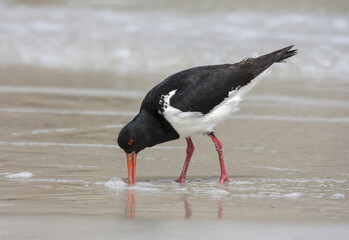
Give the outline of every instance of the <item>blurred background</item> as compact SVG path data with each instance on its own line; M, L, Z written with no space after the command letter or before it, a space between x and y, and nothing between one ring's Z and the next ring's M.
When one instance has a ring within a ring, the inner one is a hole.
M16 66L35 67L76 72L92 71L123 75L137 75L158 74L164 76L192 66L235 62L251 56L257 56L293 44L299 49L299 55L273 77L280 78L292 78L297 81L306 79L317 83L323 81L346 82L349 69L349 2L344 0L322 1L318 0L276 1L186 0L149 0L145 1L127 0L2 0L0 4L0 67ZM163 79L159 78L146 87Z

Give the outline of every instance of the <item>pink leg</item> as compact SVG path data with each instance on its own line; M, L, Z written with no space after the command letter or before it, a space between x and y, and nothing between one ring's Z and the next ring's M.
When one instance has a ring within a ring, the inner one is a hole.
M213 132L208 134L211 139L212 139L215 144L216 150L218 153L220 163L221 171L221 176L219 182L219 184L223 184L225 180L226 181L229 181L228 176L226 172L224 161L224 159L222 149L222 144L220 140L215 136Z
M176 180L176 182L181 183L185 183L186 175L191 158L195 148L194 147L193 143L190 136L186 138L187 142L187 154L183 167L180 177Z

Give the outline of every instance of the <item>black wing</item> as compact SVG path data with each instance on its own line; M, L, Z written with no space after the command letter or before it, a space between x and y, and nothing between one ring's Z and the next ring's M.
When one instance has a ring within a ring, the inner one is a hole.
M290 50L293 46L288 47L257 58L249 58L235 64L230 64L196 67L179 72L169 77L152 89L147 95L143 101L141 108L152 108L150 110L156 112L162 111L161 106L159 103L162 96L167 94L173 90L177 90L175 94L170 101L170 105L184 112L200 112L204 114L209 112L227 97L230 91L237 89L248 84L258 75L276 62L280 62L296 54L296 50Z
M200 112L204 114L209 112L226 98L231 90L239 87L245 85L245 83L250 81L250 77L242 75L237 71L231 71L231 65L227 64L228 65L209 66L195 69L191 76L192 80L184 87L178 89L170 101L170 105L184 112Z

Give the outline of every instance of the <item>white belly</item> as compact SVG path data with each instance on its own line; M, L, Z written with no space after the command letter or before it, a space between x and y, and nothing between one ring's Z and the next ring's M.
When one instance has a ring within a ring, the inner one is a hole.
M181 137L187 137L196 134L206 134L214 131L215 127L220 123L226 119L233 113L239 110L238 106L241 101L246 94L265 76L270 73L270 70L266 70L255 78L247 85L236 90L229 91L229 96L225 99L208 113L204 114L200 112L183 112L176 108L171 106L170 101L172 96L175 94L176 90L174 90L167 94L164 98L164 105L167 105L167 108L164 108L164 116Z

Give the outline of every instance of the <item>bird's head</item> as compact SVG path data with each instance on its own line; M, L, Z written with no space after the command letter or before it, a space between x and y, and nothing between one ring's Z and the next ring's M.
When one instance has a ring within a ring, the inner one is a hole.
M142 131L140 130L131 122L125 126L120 132L117 139L118 145L124 150L126 154L130 154L134 152L136 154L145 148L142 144Z
M130 185L135 184L135 171L136 165L137 155L140 151L149 146L150 139L150 135L147 127L141 119L136 117L136 118L126 125L120 132L117 139L118 145L125 151L127 159L128 173L128 184Z
M173 129L171 130L168 125L165 132L158 118L146 111L141 110L139 114L121 130L118 136L117 141L120 148L124 150L126 154L127 158L128 172L128 184L130 185L135 184L135 172L137 155L139 152L147 147L151 147L157 144L171 140L179 138L179 135Z

